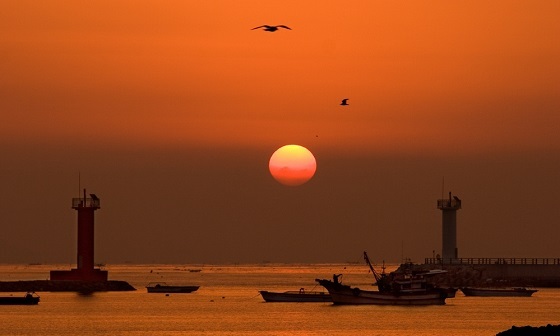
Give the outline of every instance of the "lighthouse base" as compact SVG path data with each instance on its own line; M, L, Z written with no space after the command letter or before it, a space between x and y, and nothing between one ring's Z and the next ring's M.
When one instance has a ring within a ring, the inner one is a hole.
M50 280L70 280L93 281L108 281L108 270L92 269L86 270L82 269L60 270L56 270L50 271Z

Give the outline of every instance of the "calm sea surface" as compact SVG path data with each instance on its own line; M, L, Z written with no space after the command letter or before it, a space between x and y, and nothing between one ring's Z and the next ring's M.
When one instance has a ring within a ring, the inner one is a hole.
M331 278L333 273L343 273L342 282L367 289L374 280L365 265L326 264L322 265L286 265L269 264L263 265L108 265L110 280L126 280L138 290L131 292L104 292L86 296L75 293L40 292L41 302L36 306L0 306L0 335L245 335L481 335L494 335L513 326L560 324L560 289L541 289L530 298L480 298L466 297L460 292L443 306L409 307L377 306L334 306L329 303L265 303L257 290L286 291L304 287L308 290L324 290L315 285L314 278ZM0 265L0 281L47 279L50 269L69 269L72 265ZM170 284L192 284L202 286L197 292L186 294L147 294L145 287L148 282L164 281Z

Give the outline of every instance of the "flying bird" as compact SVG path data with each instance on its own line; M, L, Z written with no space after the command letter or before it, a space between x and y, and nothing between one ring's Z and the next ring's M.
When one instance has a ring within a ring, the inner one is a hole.
M252 30L256 29L263 28L264 31L273 32L274 32L278 30L278 28L282 28L290 30L292 29L287 26L283 25L269 26L271 25L263 25L250 29Z
M345 99L343 99L340 105L346 106L349 105L347 101L350 99L347 98Z

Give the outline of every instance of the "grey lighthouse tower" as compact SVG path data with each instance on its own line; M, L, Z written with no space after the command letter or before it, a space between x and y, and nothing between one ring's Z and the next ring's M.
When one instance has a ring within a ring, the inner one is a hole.
M451 192L449 192L449 199L439 199L437 202L437 206L442 212L442 263L453 263L453 260L458 258L456 220L456 214L457 210L461 209L461 200L456 196L452 196Z

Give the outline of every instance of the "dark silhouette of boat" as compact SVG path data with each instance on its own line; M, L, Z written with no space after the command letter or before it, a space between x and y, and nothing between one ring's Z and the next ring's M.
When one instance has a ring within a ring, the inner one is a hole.
M479 288L475 287L464 287L460 289L464 294L466 296L494 297L529 297L539 290L533 289L529 289L525 287L498 288L483 287Z
M333 304L342 305L360 305L364 304L379 305L444 305L445 301L448 296L448 290L436 287L426 281L426 276L428 275L441 273L445 271L440 271L436 273L430 272L411 274L407 273L403 274L398 274L391 277L387 276L384 271L380 274L376 272L370 262L366 252L364 252L364 258L369 266L376 280L378 291L370 290L363 290L359 288L342 284L338 279L340 275L334 275L332 280L320 279L316 279L317 282L327 289L332 298Z
M298 291L273 292L265 291L258 291L266 302L332 302L330 294L326 292L314 291L306 291L303 287Z
M162 281L158 283L151 283L146 286L148 293L190 293L198 290L200 286L195 286L189 285L191 286L175 285L168 285Z
M23 296L4 296L0 297L0 305L36 305L40 302L40 297L36 294L34 292L30 292L28 293L27 293Z
M377 305L444 305L448 294L443 290L434 288L433 290L426 289L422 291L397 291L389 292L362 290L362 289L323 279L316 279L316 281L327 289L331 296L333 303L339 305L362 305L362 304Z

